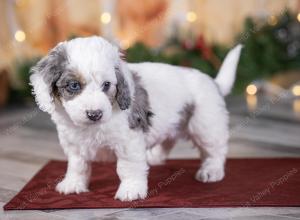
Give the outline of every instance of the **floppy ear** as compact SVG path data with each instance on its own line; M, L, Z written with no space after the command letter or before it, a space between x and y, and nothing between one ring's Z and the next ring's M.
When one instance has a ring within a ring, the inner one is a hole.
M116 100L121 110L125 110L128 109L131 103L131 97L130 92L129 85L127 81L124 76L124 71L123 73L121 65L115 67L115 71L117 80L117 87Z
M64 70L67 63L67 54L64 47L63 42L49 52L47 56L43 58L33 67L32 67L30 71L32 75L30 77L30 85L33 87L32 92L38 105L41 110L47 112L51 114L55 109L54 98L54 90L56 81L59 79Z

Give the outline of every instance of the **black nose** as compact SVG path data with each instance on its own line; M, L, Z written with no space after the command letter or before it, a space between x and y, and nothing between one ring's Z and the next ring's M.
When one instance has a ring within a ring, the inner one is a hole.
M90 110L86 111L87 116L90 120L95 121L96 121L100 120L103 114L104 113L100 110Z

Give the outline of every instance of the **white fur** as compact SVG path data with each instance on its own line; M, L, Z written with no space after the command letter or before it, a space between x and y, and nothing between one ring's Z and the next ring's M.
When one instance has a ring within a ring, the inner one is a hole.
M43 77L41 74L32 74L30 78L30 82L34 87L33 94L35 95L35 99L41 110L50 113L48 114L52 114L54 112L55 108L56 107L52 104L54 100L53 99L49 94L50 93L49 86L44 82Z
M194 69L172 66L166 64L152 63L129 64L119 59L119 50L101 38L92 37L90 38L79 38L62 44L67 48L69 67L77 70L87 83L82 93L70 101L65 101L61 103L50 96L49 89L37 71L31 77L31 82L34 88L36 99L42 110L46 111L51 114L52 119L56 124L60 142L68 159L68 167L66 175L63 181L57 185L57 190L63 194L87 192L91 172L90 161L95 160L98 150L107 147L115 152L117 159L117 173L121 181L120 185L115 197L123 201L130 201L147 197L147 180L148 172L147 157L150 164L161 164L174 144L177 138L184 137L189 137L202 153L202 165L196 174L196 178L204 182L211 182L221 180L224 175L224 166L228 145L228 115L222 94L228 94L235 77L235 71L240 52L240 46L230 52L215 82L209 76ZM130 70L135 72L140 76L142 85L148 93L151 110L154 114L151 120L152 124L148 132L136 129L130 129L128 119L131 109L121 110L116 103L112 105L99 87L105 78L117 83L114 71L114 65L120 65L129 86L131 97L134 92L134 85ZM187 104L193 104L195 108L185 130L180 130L178 125L182 119L180 113ZM88 120L85 114L86 110L100 108L104 111L103 119L98 123L93 123Z
M230 93L234 83L236 75L236 71L238 64L240 53L243 46L239 45L229 52L220 69L215 81L218 85L224 97Z

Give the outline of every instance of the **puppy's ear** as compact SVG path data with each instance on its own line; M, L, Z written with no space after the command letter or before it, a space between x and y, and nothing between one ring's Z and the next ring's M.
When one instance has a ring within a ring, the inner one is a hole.
M128 83L125 78L124 75L123 71L121 70L121 66L117 66L116 65L115 70L117 81L117 87L116 100L121 110L125 110L128 109L131 103L131 99L129 86Z
M34 67L32 67L30 71L32 75L30 77L30 85L32 85L33 89L32 91L35 96L35 99L41 110L47 112L51 114L55 110L54 99L54 91L56 82L60 77L64 71L65 67L67 63L67 55L65 47L62 42L50 51L48 55L40 60Z

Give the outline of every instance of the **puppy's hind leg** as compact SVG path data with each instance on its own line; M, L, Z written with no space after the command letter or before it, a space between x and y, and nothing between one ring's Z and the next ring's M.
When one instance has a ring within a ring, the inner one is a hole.
M147 160L148 164L153 166L157 165L161 165L165 163L165 159L166 160L169 153L173 147L176 141L168 139L161 144L156 145L153 147L147 150Z
M195 176L196 179L203 182L214 182L222 180L224 176L224 169L227 151L228 149L228 115L225 106L219 105L209 104L212 106L207 106L196 108L194 114L191 119L188 126L189 132L191 136L192 141L199 149L201 153L201 166L197 172Z

